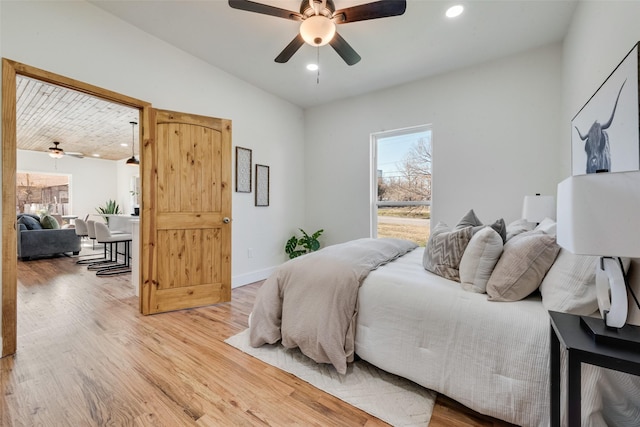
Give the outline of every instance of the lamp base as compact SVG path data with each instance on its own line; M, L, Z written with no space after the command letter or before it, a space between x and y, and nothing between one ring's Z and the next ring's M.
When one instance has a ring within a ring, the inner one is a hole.
M602 319L585 316L581 316L580 320L583 327L593 338L596 343L609 345L630 350L640 350L640 327L634 325L626 324L620 328L613 328L607 327Z

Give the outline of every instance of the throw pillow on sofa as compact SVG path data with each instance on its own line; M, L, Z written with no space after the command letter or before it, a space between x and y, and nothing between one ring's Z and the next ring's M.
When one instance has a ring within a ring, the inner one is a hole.
M423 256L423 265L425 269L433 273L451 280L460 282L459 275L459 267L460 261L467 246L472 237L472 227L468 227L452 230L444 223L441 222L436 225L429 238Z
M53 216L46 214L44 215L43 215L40 221L42 228L47 229L58 229L61 227L60 226L58 222Z
M21 215L19 219L18 218L18 223L25 225L26 229L29 230L38 230L42 229L42 227L40 223L35 217L28 215Z
M544 233L540 231L531 231L515 236L505 244L502 255L496 265L487 284L486 292L490 301L517 301L527 297L537 289L553 263L560 249L553 236Z
M503 250L503 243L502 238L492 227L486 226L474 234L467 246L460 262L459 271L460 281L463 288L468 291L480 293L485 293L487 283Z

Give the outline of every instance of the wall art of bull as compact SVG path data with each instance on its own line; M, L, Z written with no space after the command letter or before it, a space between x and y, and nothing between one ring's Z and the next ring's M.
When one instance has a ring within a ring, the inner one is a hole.
M591 126L587 134L583 135L576 125L575 128L581 140L585 142L585 151L587 156L586 169L587 174L602 172L609 172L611 169L611 158L609 137L606 131L612 124L615 114L619 98L626 81L626 78L620 88L610 117L606 123L601 124L596 120Z

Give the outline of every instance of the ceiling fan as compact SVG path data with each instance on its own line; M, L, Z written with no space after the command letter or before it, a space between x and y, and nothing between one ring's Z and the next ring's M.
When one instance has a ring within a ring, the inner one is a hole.
M49 155L53 158L60 158L64 156L65 155L74 157L79 158L84 158L84 157L83 153L75 152L66 152L61 148L59 146L60 142L55 141L53 142L54 146L50 147L49 148Z
M329 43L348 65L353 65L360 61L361 57L336 31L336 24L342 24L380 18L402 15L406 9L406 0L381 0L342 9L335 11L334 0L301 0L300 13L268 5L247 0L228 0L231 8L263 14L301 22L299 33L274 60L279 63L286 63L305 42L313 46L322 46Z

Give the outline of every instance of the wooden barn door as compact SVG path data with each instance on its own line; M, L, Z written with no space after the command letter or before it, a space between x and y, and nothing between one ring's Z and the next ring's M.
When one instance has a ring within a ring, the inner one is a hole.
M144 315L231 301L231 121L155 109L145 110L145 123L149 124L145 132L141 169L148 186L143 189L143 227L142 232L143 256L141 260L142 297L140 303Z

